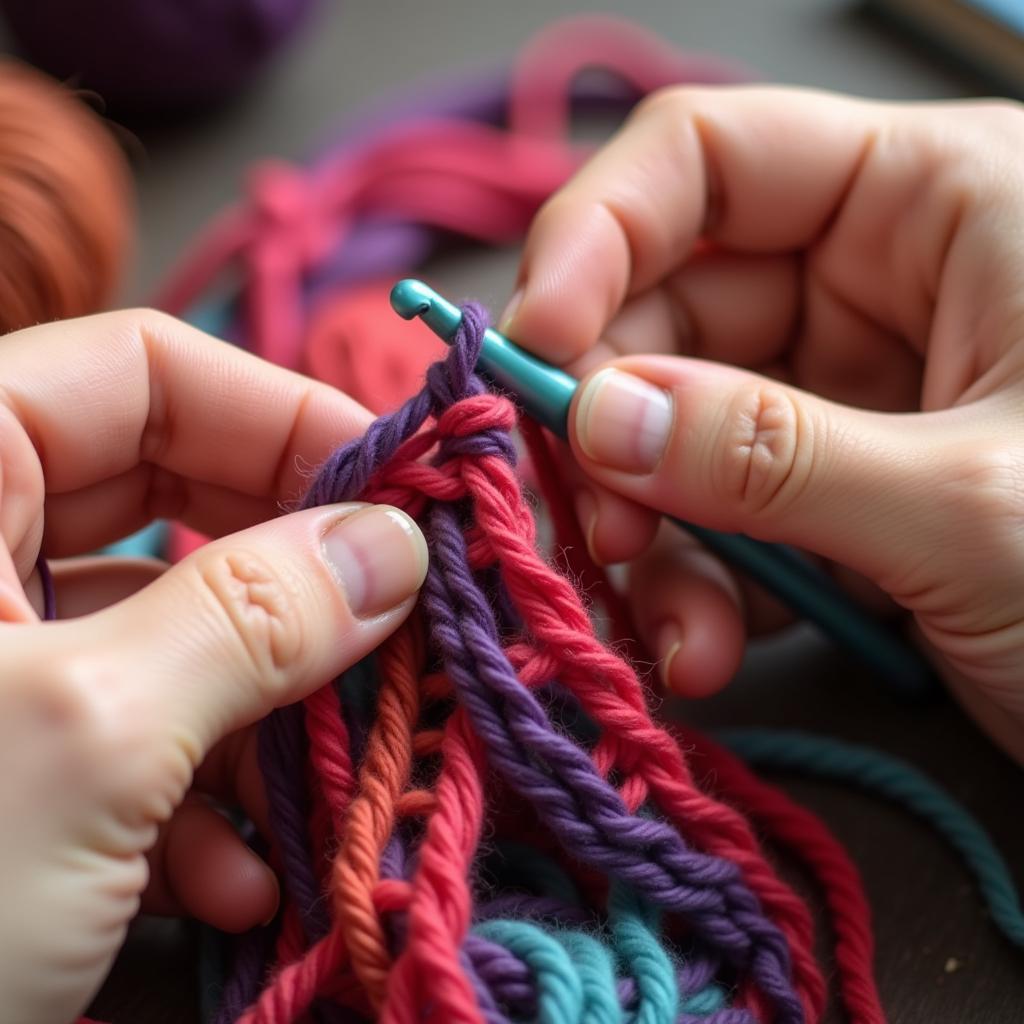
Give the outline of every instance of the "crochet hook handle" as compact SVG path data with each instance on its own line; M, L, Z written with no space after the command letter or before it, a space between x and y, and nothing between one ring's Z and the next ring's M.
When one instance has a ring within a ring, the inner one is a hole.
M934 672L920 653L893 630L874 618L806 557L790 547L763 542L744 535L718 532L671 517L672 521L695 537L702 545L770 591L799 616L817 625L835 642L909 698L929 693L934 684ZM528 415L563 439L567 439L569 409L579 381L527 352L490 327L485 332L477 369L499 388L510 393ZM462 321L462 311L421 281L408 279L398 282L391 291L391 306L403 319L419 318L445 342L451 343Z

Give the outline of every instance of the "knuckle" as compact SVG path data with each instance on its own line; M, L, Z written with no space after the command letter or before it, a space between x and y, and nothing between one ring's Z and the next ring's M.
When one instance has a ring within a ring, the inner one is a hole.
M956 458L947 482L948 498L945 504L953 518L952 528L968 532L982 542L1005 548L1004 554L1011 554L1015 562L1019 561L1024 523L1024 464L1010 446L990 444L976 444Z
M655 90L640 100L635 107L633 116L638 120L652 118L658 120L672 121L690 114L694 109L701 90L693 86L677 85L669 85Z
M809 476L813 438L808 418L785 389L768 384L755 383L740 389L726 407L713 458L718 474L717 486L728 501L745 512L759 515L780 514L798 497Z
M971 116L992 129L995 132L1019 139L1024 135L1024 103L1007 98L999 98L973 102L970 106Z
M59 736L61 754L75 764L76 773L96 763L99 755L104 759L123 756L138 742L139 724L130 700L131 692L117 671L100 660L85 654L64 655L51 659L42 672L32 678L31 685L22 690L27 702L33 731L42 736Z
M306 651L309 631L303 612L304 589L296 574L289 572L284 564L271 564L263 555L243 550L219 551L212 549L201 553L197 559L199 579L209 601L213 605L235 654L242 657L258 679L274 680L294 670Z

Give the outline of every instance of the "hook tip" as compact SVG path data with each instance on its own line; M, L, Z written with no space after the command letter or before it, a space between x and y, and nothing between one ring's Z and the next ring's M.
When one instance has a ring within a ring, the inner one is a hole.
M403 279L395 284L390 293L390 303L393 309L398 315L407 320L423 316L430 311L435 297L434 291L422 282L414 279Z

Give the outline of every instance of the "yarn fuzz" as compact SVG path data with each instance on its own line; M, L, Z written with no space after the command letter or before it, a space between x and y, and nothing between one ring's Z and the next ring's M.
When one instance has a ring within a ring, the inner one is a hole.
M356 498L403 507L422 525L430 548L430 567L416 615L375 656L298 706L283 709L264 722L260 744L285 900L278 921L239 947L219 1019L270 1022L305 1019L470 1022L534 1019L547 1022L797 1022L819 1020L825 999L808 912L766 861L744 816L697 788L681 746L648 715L640 682L630 664L598 639L580 595L537 551L534 518L516 474L515 407L487 390L473 371L486 323L482 310L469 304L448 358L429 367L425 389L326 461L305 497L307 507Z

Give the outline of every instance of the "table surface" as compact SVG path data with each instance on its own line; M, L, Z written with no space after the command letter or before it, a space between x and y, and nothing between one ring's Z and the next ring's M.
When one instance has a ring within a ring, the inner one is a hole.
M249 162L267 156L299 159L314 150L343 116L369 98L422 74L475 61L503 61L550 18L580 10L624 11L628 5L535 0L492 6L466 0L326 2L318 19L245 96L196 122L139 133L145 155L139 169L141 244L123 300L143 303L172 259L205 219L237 194ZM891 1021L903 1024L940 1020L996 1024L1024 1019L1022 956L996 933L963 864L929 829L896 807L844 788L785 777L785 788L826 819L862 869L876 919L878 979ZM993 750L947 701L916 710L897 705L812 635L801 635L755 649L733 687L719 698L678 710L696 724L786 726L862 741L909 759L967 804L988 829L1024 884L1024 829L1013 792L1019 792L1022 773ZM982 94L986 88L881 25L854 5L836 0L735 0L682 4L675 0L633 0L628 15L683 47L731 56L760 71L762 78L894 99L947 98ZM194 934L182 924L142 920L93 1011L102 1019L137 1023L195 1021ZM514 253L450 260L441 271L459 294L475 294L496 307L506 299Z

